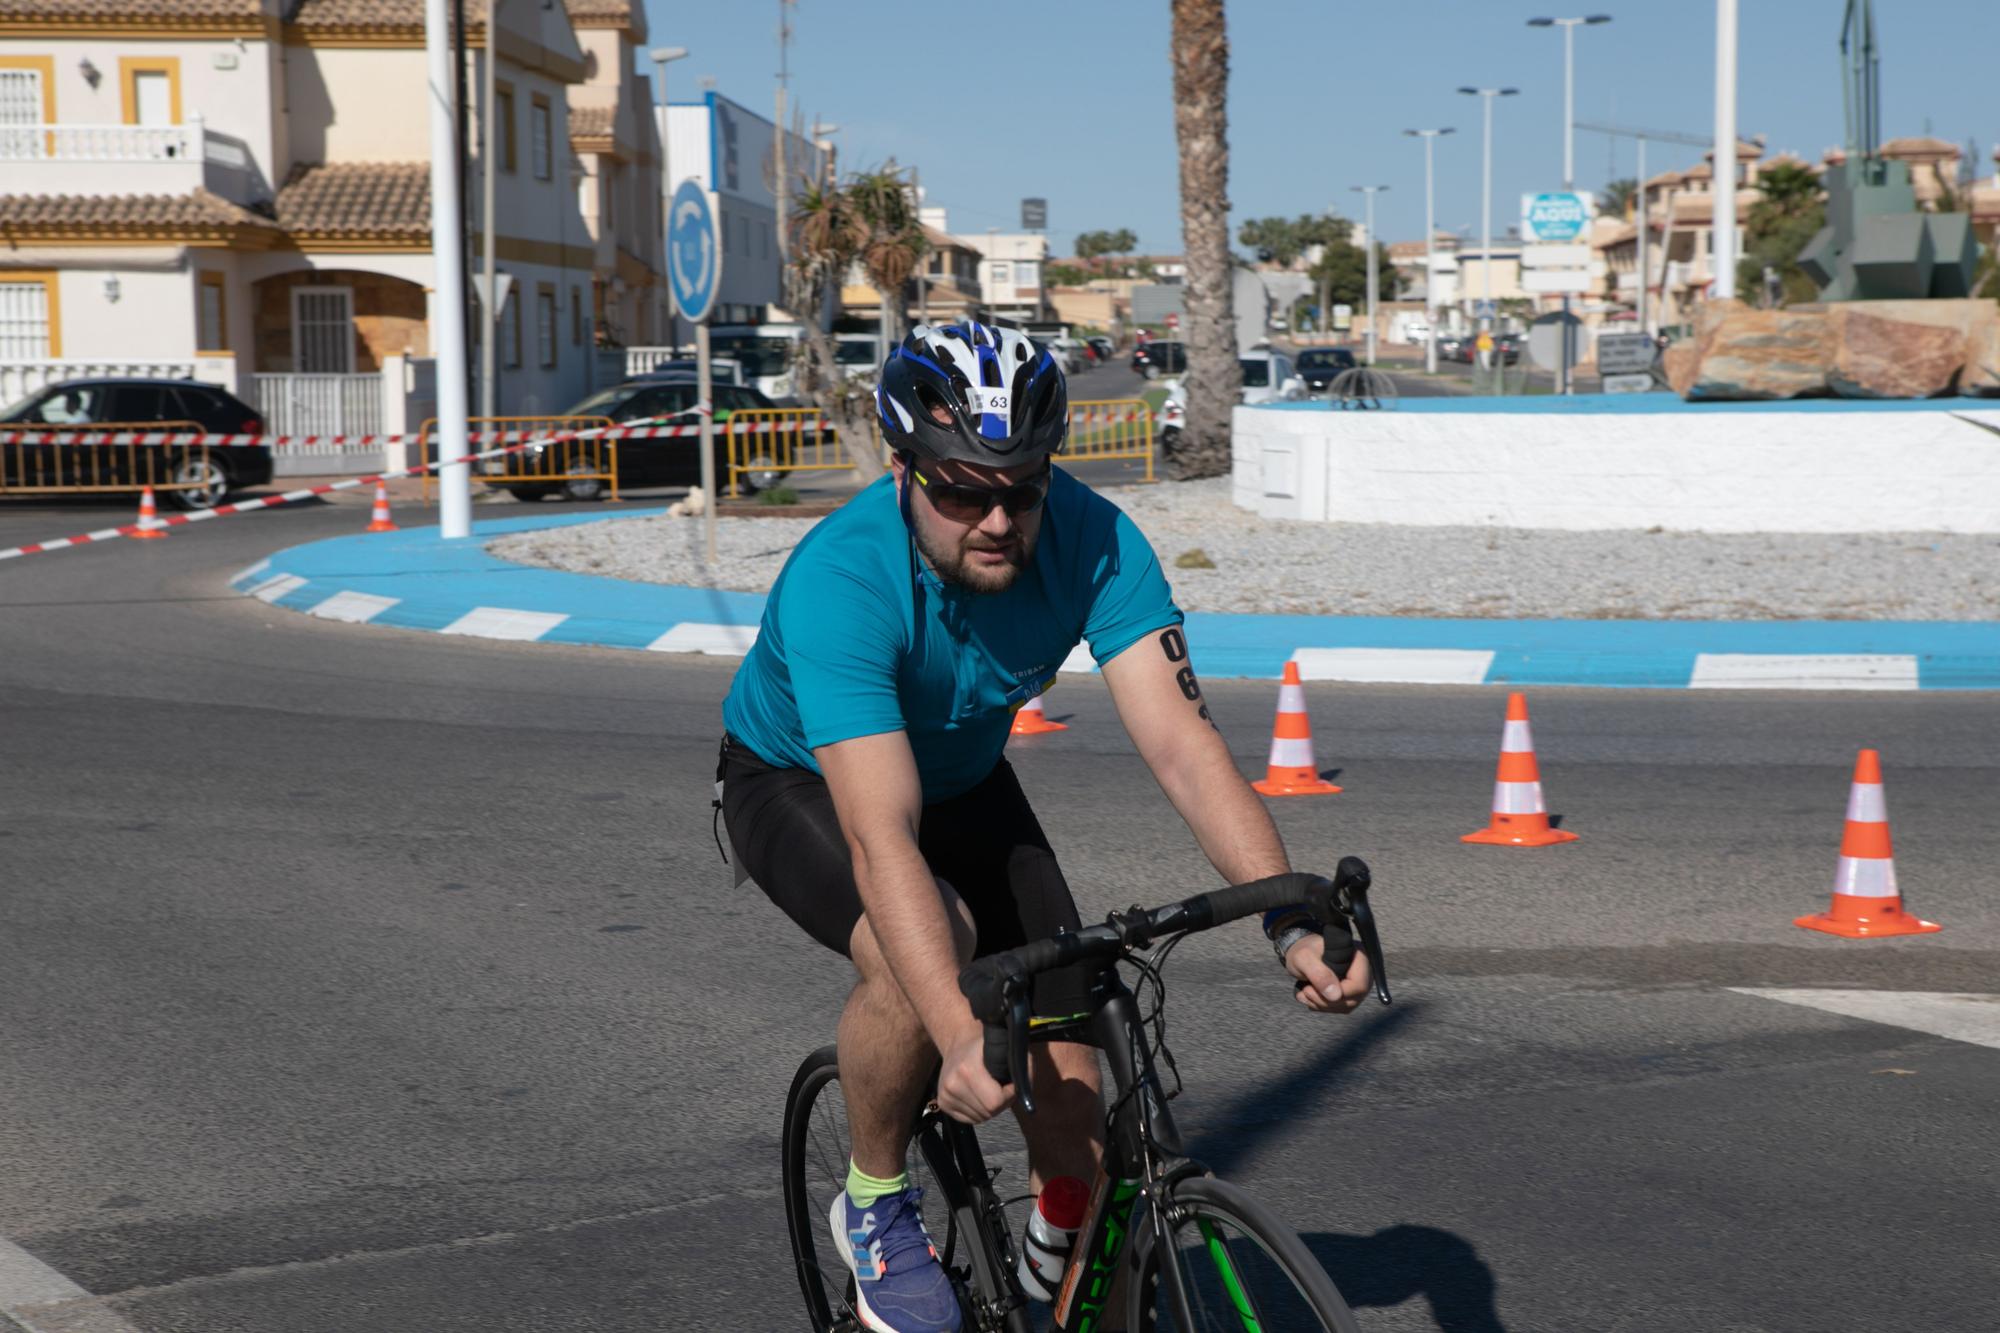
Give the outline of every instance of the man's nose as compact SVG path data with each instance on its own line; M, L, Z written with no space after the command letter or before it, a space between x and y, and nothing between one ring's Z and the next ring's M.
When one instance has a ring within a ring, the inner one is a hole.
M997 501L991 505L977 526L982 533L992 537L1003 537L1009 535L1016 526L1016 519Z

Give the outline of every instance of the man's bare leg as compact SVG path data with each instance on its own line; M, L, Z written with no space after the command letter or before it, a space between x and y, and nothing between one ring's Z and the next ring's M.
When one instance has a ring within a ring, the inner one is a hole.
M1038 1193L1049 1178L1069 1175L1091 1184L1103 1151L1103 1112L1099 1058L1094 1047L1068 1042L1035 1045L1030 1057L1030 1073L1036 1106L1033 1116L1023 1114L1017 1099L1013 1108L1029 1148L1031 1188Z
M859 976L840 1018L837 1037L842 1093L846 1103L854 1166L867 1175L887 1180L903 1173L912 1124L940 1055L925 1028L899 986L864 915L850 937L850 954ZM970 911L949 884L937 883L951 913L960 964L971 959L976 938Z

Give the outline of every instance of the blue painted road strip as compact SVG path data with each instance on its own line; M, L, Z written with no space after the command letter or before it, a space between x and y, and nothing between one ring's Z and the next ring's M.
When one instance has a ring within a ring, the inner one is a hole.
M1307 679L1447 684L1566 685L1656 688L1909 689L2000 689L2000 624L1983 622L1524 620L1190 614L1186 631L1203 674L1213 677L1274 678L1294 659ZM276 606L335 621L512 640L740 656L753 641L765 602L761 594L651 584L527 567L498 559L484 550L484 542L510 533L604 520L595 513L478 522L470 540L444 542L433 527L328 539L282 551L235 576L234 588ZM1087 653L1078 650L1064 670L1092 670ZM618 516L636 520L665 512L646 508Z

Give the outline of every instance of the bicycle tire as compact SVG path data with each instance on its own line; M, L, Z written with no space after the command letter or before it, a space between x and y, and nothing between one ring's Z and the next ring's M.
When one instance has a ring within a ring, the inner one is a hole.
M1194 1254L1207 1262L1183 1263L1183 1280L1188 1284L1195 1327L1182 1330L1165 1314L1161 1259L1150 1218L1136 1227L1133 1281L1128 1298L1128 1327L1132 1333L1236 1333L1255 1328L1267 1333L1361 1333L1359 1324L1331 1280L1297 1234L1264 1205L1240 1189L1214 1177L1192 1177L1170 1186L1168 1207L1182 1214L1175 1226L1176 1253L1184 1258ZM1217 1238L1226 1230L1236 1241L1222 1240L1223 1256L1216 1255Z
M801 1063L787 1095L781 1142L782 1190L795 1268L814 1333L862 1333L863 1325L854 1311L854 1283L843 1258L834 1250L826 1226L833 1190L843 1188L851 1143L846 1127L844 1099L838 1089L839 1074L836 1047L829 1045L813 1052ZM912 1153L909 1164L913 1180L926 1187L923 1208L925 1224L949 1273L953 1272L961 1303L966 1299L965 1276L956 1270L969 1266L969 1256L960 1256L958 1247L975 1243L952 1229L948 1206L922 1153Z

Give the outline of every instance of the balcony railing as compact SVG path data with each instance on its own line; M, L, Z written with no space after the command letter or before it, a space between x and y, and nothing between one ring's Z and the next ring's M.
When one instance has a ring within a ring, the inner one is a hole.
M183 124L158 126L57 124L8 126L0 129L0 161L112 162L116 163L204 161L208 136L198 115Z

